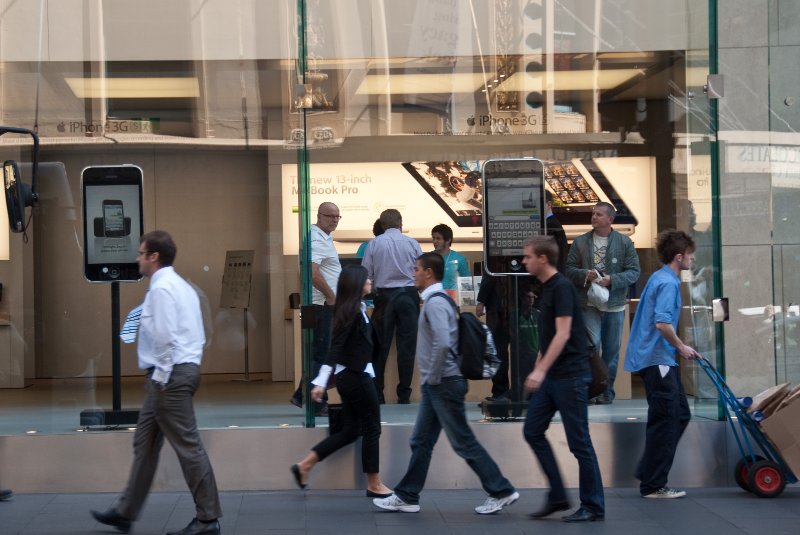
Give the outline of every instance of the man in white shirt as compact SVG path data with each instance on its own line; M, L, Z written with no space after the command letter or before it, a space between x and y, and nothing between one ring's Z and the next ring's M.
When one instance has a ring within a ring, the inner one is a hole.
M153 231L142 236L137 257L140 274L150 279L150 287L143 304L138 335L138 365L146 371L145 396L134 437L134 459L127 487L115 506L105 512L91 511L97 521L127 533L140 513L150 489L156 470L161 447L165 437L175 450L196 507L196 517L182 530L167 535L215 535L220 533L219 518L222 514L215 478L208 456L199 437L192 400L200 380L200 367L205 339L200 303L196 292L172 267L177 249L170 235L163 231Z
M338 253L333 243L332 232L336 229L341 218L340 211L336 203L324 202L319 205L316 224L312 224L310 230L311 246L312 302L315 309L316 322L315 326L311 377L316 377L330 348L331 332L335 293L341 269ZM303 387L306 379L304 376L290 401L294 406L303 407ZM321 416L327 415L327 406L324 401L317 406L316 415Z

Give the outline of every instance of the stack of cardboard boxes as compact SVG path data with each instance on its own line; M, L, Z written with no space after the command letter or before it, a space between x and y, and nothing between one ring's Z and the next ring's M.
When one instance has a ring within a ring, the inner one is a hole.
M787 465L796 476L800 476L800 384L791 389L788 382L768 389L753 398L753 404L747 409L750 416L757 415L761 418L760 424L762 429L772 443L776 448Z

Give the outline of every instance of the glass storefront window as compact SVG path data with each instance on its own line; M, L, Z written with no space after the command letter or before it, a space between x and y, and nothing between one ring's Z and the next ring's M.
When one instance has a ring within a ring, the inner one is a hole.
M21 389L0 394L24 406L27 393L38 393L27 406L46 415L41 432L73 432L80 410L110 405L110 294L107 284L88 284L83 277L81 171L88 165L134 163L144 170L144 229L165 228L175 235L179 250L177 268L205 294L212 331L204 360L206 390L198 394L201 426L314 425L314 411L287 404L311 358L311 330L302 327L298 306L310 303L310 257L303 244L320 202L335 202L343 215L333 235L341 260L352 263L360 244L372 238L373 221L388 207L402 212L404 232L432 251L431 229L442 222L454 230L453 249L464 256L471 275L479 275L483 252L481 191L473 176L488 158L535 157L545 161L547 185L556 198L555 212L570 240L590 230L589 210L598 200L612 203L620 214L614 228L632 237L643 272L627 296L630 315L648 276L659 267L653 244L658 231L675 227L691 232L698 245L696 269L684 279L682 334L747 392L797 377L791 262L796 255L792 239L793 171L771 159L769 171L753 168L741 154L764 147L790 150L794 133L788 62L792 50L784 20L772 12L767 80L773 111L740 128L724 101L718 111L703 88L716 65L708 50L716 48L708 5L676 0L601 2L534 0L471 1L411 0L283 0L275 2L139 2L136 6L97 4L75 6L14 4L2 14L0 124L38 128L43 163L39 184L40 203L33 213L29 244L11 233L6 261L0 239L0 339L3 370L0 387ZM247 310L226 307L221 300L228 251L253 251ZM693 366L685 366L683 379L701 414L715 417L716 394ZM123 406L136 406L141 394L134 346L122 346ZM732 321L723 330L710 319L710 303L724 288L732 301ZM393 406L397 369L392 356L387 367L387 420L406 423L414 419ZM30 146L21 137L0 136L2 158L30 162ZM147 282L121 285L121 315L142 301ZM771 367L749 362L740 347L769 346ZM621 374L618 400L642 398L636 378ZM465 308L475 305L475 292L458 280L455 294ZM492 393L488 381L470 390L472 402ZM741 247L755 247L764 254L749 255L741 268ZM261 382L232 383L245 373L245 350L248 372ZM753 131L764 139L744 142ZM258 409L231 410L236 403ZM19 425L0 432L24 432Z
M352 4L309 1L309 69L321 77L310 92L323 92L327 104L308 113L309 129L330 132L330 141L309 137L312 206L326 199L338 203L345 217L335 235L342 254L354 253L359 243L370 238L371 221L385 208L394 207L404 214L404 231L430 250L430 229L441 222L454 227L454 246L473 263L482 259L480 198L468 195L467 177L489 158L533 156L545 161L547 186L556 197L555 215L564 224L569 241L591 229L588 213L597 201L611 201L618 213L615 228L633 238L643 273L630 292L631 313L648 275L660 267L654 253L655 235L664 228L680 228L694 234L701 254L694 275L686 278L682 333L716 364L716 328L710 318L710 302L715 293L711 191L711 144L715 141L710 102L703 90L709 70L709 26L707 9L681 2L595 3L532 1L485 4L438 2L383 2L366 11L348 11ZM716 394L693 366L685 366L684 380L695 399L708 399L716 416ZM622 373L622 398L636 396L636 379ZM372 21L369 33L361 26L337 26L336 19Z

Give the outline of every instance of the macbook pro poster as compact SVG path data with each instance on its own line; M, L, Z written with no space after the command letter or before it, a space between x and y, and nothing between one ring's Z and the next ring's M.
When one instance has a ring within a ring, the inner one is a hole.
M482 160L456 161L331 163L310 164L311 223L315 223L317 207L323 202L333 202L339 207L342 217L333 235L340 255L354 254L360 243L371 239L373 223L384 209L398 209L403 217L403 232L421 242L422 250L430 250L430 231L433 226L445 222L454 232L454 250L479 251L483 248L482 218L483 206L481 176ZM653 160L648 157L605 158L544 161L546 187L556 198L555 216L561 221L570 240L591 229L591 207L598 201L611 202L619 215L613 227L632 238L638 248L652 247L655 216ZM283 252L288 255L298 255L299 241L297 165L283 164L282 171Z

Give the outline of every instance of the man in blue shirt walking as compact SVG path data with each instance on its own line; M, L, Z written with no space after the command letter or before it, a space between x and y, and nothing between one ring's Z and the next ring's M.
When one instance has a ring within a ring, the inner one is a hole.
M656 248L660 259L664 265L650 277L643 291L632 326L625 362L625 371L639 373L644 382L648 404L648 415L645 449L635 475L640 481L640 494L646 498L680 498L686 495L685 491L668 488L667 481L678 443L691 417L687 400L681 383L676 354L688 360L699 357L697 351L682 342L677 333L681 307L680 284L680 271L692 269L695 245L692 238L682 231L666 230L658 234Z

